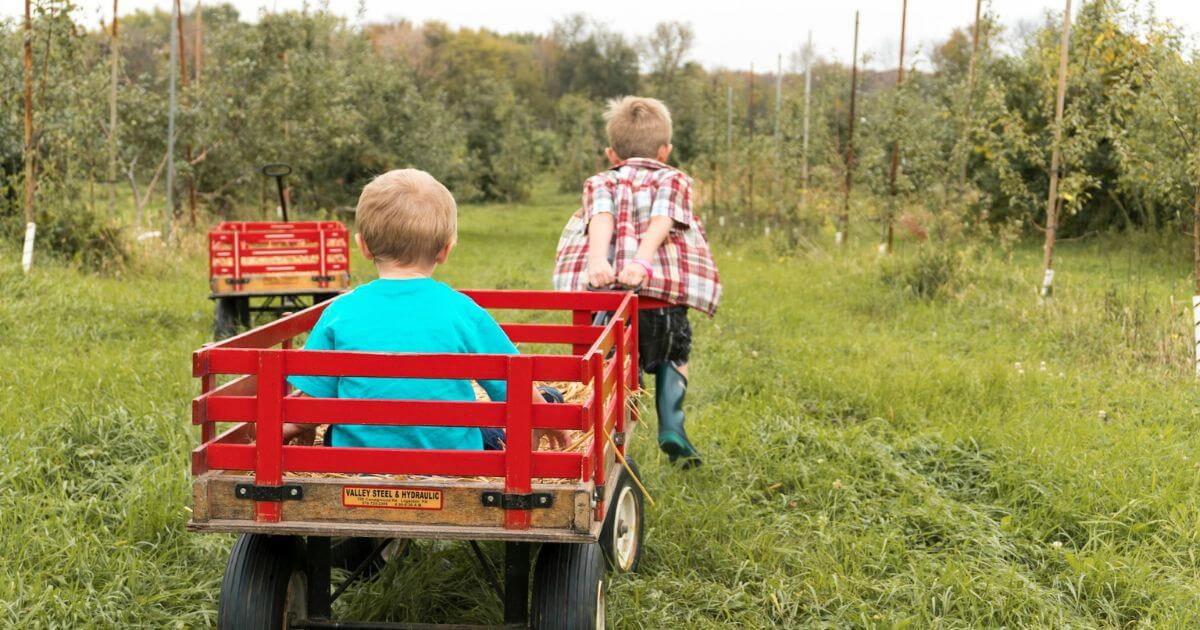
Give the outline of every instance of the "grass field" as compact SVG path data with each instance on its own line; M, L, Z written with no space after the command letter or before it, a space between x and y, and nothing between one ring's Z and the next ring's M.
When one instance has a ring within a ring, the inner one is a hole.
M1055 301L1040 307L1034 295L1040 253L1032 243L1010 253L982 248L948 260L949 288L930 300L916 297L902 285L930 276L928 259L906 243L884 272L866 244L843 250L789 247L781 237L713 235L727 293L715 320L697 319L689 429L705 456L705 467L682 473L657 455L647 430L632 445L658 506L651 511L643 572L611 583L609 615L619 627L789 626L924 627L1013 626L1200 627L1200 451L1200 407L1190 366L1188 244L1166 237L1113 238L1061 245ZM0 627L204 627L214 623L218 587L231 537L187 535L188 453L194 441L188 402L195 392L188 355L210 335L212 307L206 299L205 264L196 245L166 252L152 244L142 258L154 258L119 277L101 277L46 263L24 278L5 249L0 274ZM548 288L554 245L573 199L541 193L533 204L466 207L460 217L460 246L439 277L461 287ZM408 561L343 597L340 612L376 619L497 623L499 604L461 546L423 544ZM357 258L356 278L368 279L367 266Z

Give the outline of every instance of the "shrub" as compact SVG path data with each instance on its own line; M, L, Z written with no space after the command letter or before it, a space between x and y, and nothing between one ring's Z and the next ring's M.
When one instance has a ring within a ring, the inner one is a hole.
M38 217L36 243L38 252L48 252L52 255L70 262L88 270L110 273L124 269L131 260L131 252L128 243L118 227L102 218L100 214L82 209L74 210L55 205L41 209Z
M884 284L900 289L920 299L931 299L952 293L962 284L967 272L966 255L947 248L930 245L925 245L918 248L915 254L904 256L897 255L884 261L880 268L881 279Z

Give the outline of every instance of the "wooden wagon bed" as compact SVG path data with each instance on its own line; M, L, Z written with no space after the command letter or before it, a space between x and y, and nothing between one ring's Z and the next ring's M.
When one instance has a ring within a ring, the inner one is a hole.
M565 346L564 354L490 355L426 355L292 350L292 341L312 328L326 304L320 304L194 353L193 374L202 380L202 393L193 402L193 422L201 427L202 443L193 452L193 514L187 528L195 532L257 533L316 536L490 540L537 542L594 542L598 539L627 440L637 424L637 406L629 403L629 394L638 390L636 294L517 291L466 291L483 308L567 311L569 324L501 324L513 342ZM283 423L371 424L500 427L508 431L505 451L442 451L286 445L281 440ZM467 402L326 399L302 397L289 393L286 378L292 374L402 378L506 379L510 398L504 402ZM532 429L565 429L594 432L590 446L583 452L536 451L531 438ZM582 402L555 404L532 400L533 385L551 380L585 384L591 393ZM596 312L613 312L605 326L592 324ZM236 377L218 386L221 374Z

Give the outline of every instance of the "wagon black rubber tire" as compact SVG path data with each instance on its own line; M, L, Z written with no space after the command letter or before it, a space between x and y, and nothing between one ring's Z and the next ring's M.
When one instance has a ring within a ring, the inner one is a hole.
M262 534L243 534L236 541L231 551L221 587L216 626L219 630L276 630L289 627L287 618L289 603L298 608L306 617L307 609L303 600L288 602L289 585L294 580L300 580L292 589L293 597L305 598L307 581L304 571L304 544L299 538L287 536L270 536Z
M603 630L605 623L605 607L607 578L603 553L597 544L548 544L543 545L539 551L534 576L532 611L532 629L537 630Z
M243 298L232 297L220 297L215 300L215 307L213 331L214 340L219 341L236 335L239 329L239 321L240 317L238 301Z
M599 543L611 570L618 573L633 573L638 570L643 553L645 522L644 496L627 469L622 465L605 519L601 533ZM632 546L622 551L621 532L617 530L618 511L622 508L622 498L630 502L633 518L626 514L622 520L622 524L627 530L626 535L632 536L623 542ZM626 460L635 475L640 479L641 475L633 458L627 456Z

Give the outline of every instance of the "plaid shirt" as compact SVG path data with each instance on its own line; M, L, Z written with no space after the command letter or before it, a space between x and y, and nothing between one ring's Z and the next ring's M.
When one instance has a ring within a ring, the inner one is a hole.
M587 227L592 217L602 213L614 214L615 226L613 247L609 257L617 273L635 257L641 236L647 230L652 217L667 216L674 220L674 227L651 261L652 277L647 279L639 295L694 308L712 316L716 311L722 290L717 270L700 221L692 212L692 181L687 175L658 161L645 158L633 158L586 180L582 197L583 207L576 211L566 225L558 242L554 280L555 289L564 291L585 290L588 284L587 261Z

